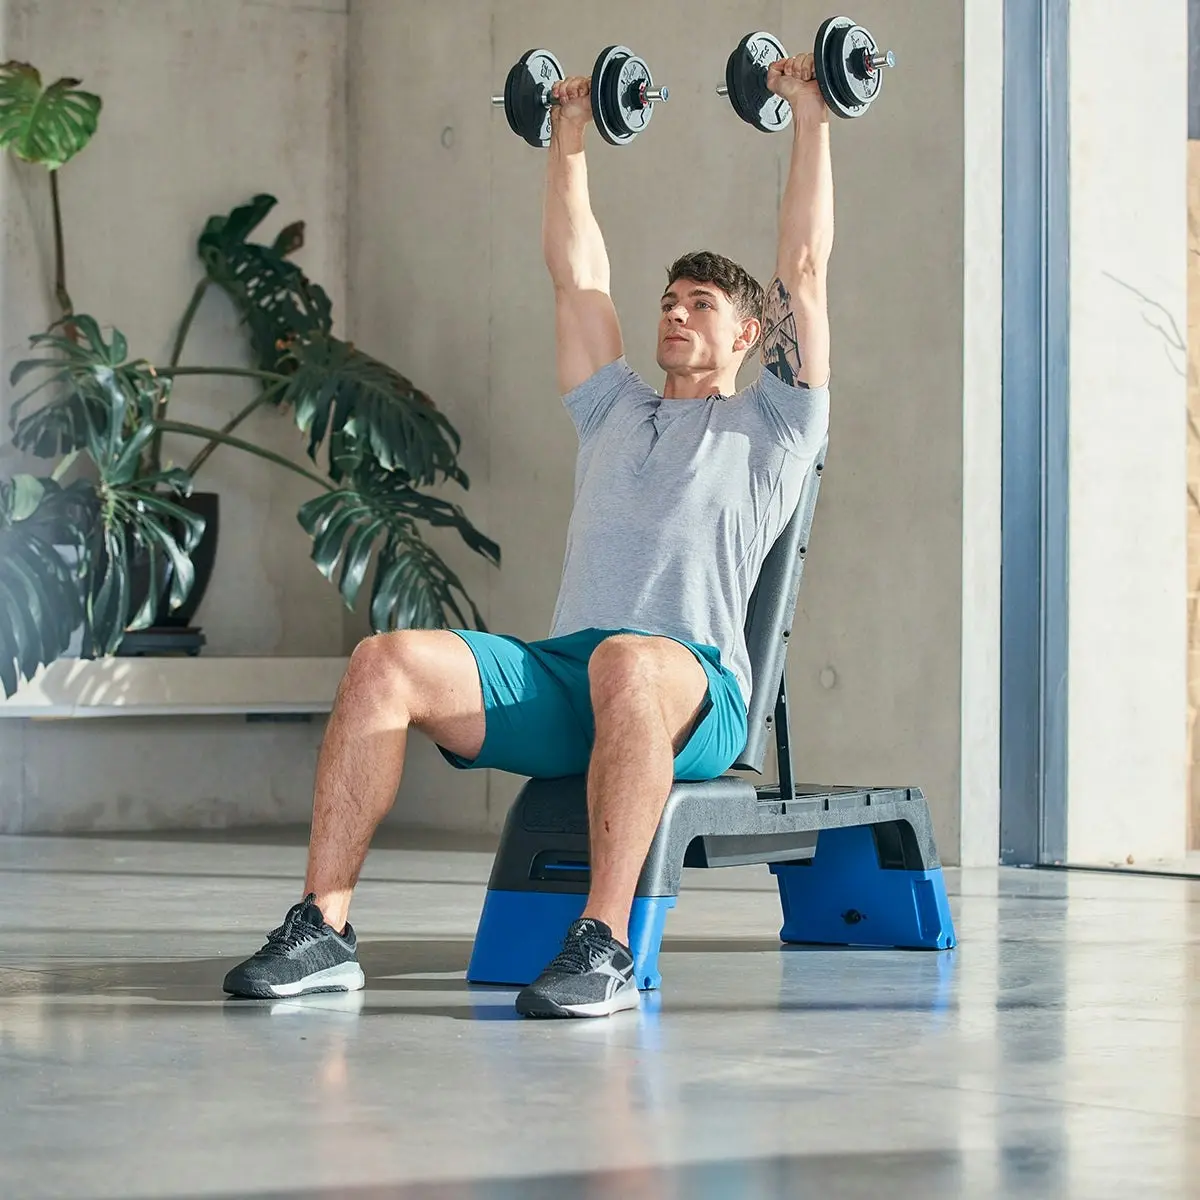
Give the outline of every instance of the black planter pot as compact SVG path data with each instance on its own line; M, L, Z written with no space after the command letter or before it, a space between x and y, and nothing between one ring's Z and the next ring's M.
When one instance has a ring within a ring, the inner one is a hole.
M195 572L192 589L181 607L173 611L169 608L171 573L169 562L160 562L158 573L159 597L154 620L149 628L127 633L115 653L120 656L198 654L206 641L202 632L192 627L191 623L204 597L215 564L219 527L219 496L214 493L196 493L186 499L176 499L177 504L205 518L205 528L200 541L190 554ZM131 614L139 611L150 585L150 566L148 554L143 550L135 552L130 571ZM104 570L104 559L101 553L99 569ZM173 531L178 536L181 531L176 527ZM91 651L85 648L85 655L90 656Z
M206 525L200 541L191 554L195 577L192 589L181 607L173 611L169 609L170 588L164 589L154 623L155 628L190 628L210 582L216 559L219 531L219 494L198 492L185 499L177 500L180 506L204 518Z

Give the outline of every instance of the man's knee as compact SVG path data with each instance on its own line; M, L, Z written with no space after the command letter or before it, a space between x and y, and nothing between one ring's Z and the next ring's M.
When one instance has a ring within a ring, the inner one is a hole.
M593 651L588 664L589 683L593 702L628 693L632 690L653 689L661 672L661 651L657 644L666 640L638 635L615 635L605 639Z
M354 650L339 693L339 701L352 701L368 707L383 706L406 722L430 732L430 722L436 727L430 735L445 731L438 723L479 716L484 712L480 676L473 653L463 638L447 630L404 630L365 638ZM452 725L450 737L458 727Z
M689 732L702 709L708 687L707 676L690 650L673 639L646 635L617 635L600 642L589 660L589 679L593 711L598 718L618 716L624 711L636 711L644 720L647 704L661 714L667 734L677 743Z
M427 642L426 631L404 630L390 633L375 634L360 641L352 652L340 690L341 695L363 701L372 701L403 706L409 709L419 706L422 679L430 674L433 666L430 660L433 649Z

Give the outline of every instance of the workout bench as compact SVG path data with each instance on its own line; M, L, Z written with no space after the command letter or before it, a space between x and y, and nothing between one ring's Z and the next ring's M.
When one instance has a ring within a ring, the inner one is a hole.
M774 733L780 785L758 788L748 779L730 774L708 782L675 782L641 874L631 914L630 941L640 988L653 989L662 983L657 963L667 912L676 905L683 869L764 863L777 878L783 911L782 942L864 947L945 950L955 945L955 936L927 803L919 788L795 786L790 752L785 658L825 457L824 447L806 481L795 513L765 559L749 608L745 630L755 685L750 703L747 746L734 767L762 773L769 736ZM467 974L468 981L523 986L532 981L557 952L568 925L581 914L589 884L588 831L585 778L529 780L509 812L493 867Z

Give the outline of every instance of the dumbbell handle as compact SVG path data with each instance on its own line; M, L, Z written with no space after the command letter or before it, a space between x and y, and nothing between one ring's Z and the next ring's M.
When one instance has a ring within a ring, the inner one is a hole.
M669 100L669 90L666 86L646 91L642 98L643 103L665 102ZM547 93L542 102L547 108L561 104L559 98ZM491 96L491 103L495 106L503 106L506 99L502 96Z
M542 102L547 108L558 105L562 102L556 97L547 93L543 98ZM492 105L502 107L505 103L505 99L503 95L490 97Z
M890 51L877 51L866 60L867 68L873 71L883 67L894 68L896 64L895 54ZM716 87L716 94L723 96L728 96L728 87L723 84Z

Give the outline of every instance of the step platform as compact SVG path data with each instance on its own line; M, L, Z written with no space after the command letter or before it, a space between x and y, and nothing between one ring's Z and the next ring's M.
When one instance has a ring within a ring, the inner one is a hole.
M926 799L918 788L790 787L788 798L736 775L711 781L675 784L640 877L631 916L630 939L640 988L646 991L661 986L658 957L668 912L676 905L684 867L710 868L765 863L777 878L783 913L781 942L941 951L955 946L955 935ZM568 925L581 914L590 882L585 778L528 781L510 810L493 868L467 974L470 982L522 986L532 981L559 950Z

